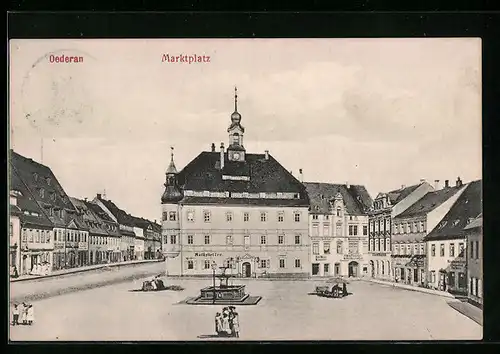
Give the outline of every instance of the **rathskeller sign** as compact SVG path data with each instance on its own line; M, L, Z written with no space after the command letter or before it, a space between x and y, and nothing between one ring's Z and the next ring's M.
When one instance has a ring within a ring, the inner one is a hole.
M194 255L196 257L218 257L222 256L222 253L210 252L195 252Z

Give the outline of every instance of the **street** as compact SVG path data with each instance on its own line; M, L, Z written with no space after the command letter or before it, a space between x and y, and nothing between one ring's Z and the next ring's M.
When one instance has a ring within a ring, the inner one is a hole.
M314 288L316 281L297 281L235 280L235 283L246 284L247 293L263 296L262 300L255 306L236 306L240 316L241 331L239 340L471 340L482 338L482 327L448 306L446 298L362 281L352 281L348 286L349 292L353 294L343 299L322 298L309 294ZM145 293L130 291L140 288L143 279L139 279L44 299L33 302L35 309L35 322L33 326L10 327L10 338L14 341L137 341L213 340L215 311L221 311L221 306L178 304L182 300L199 294L199 289L210 284L211 279L164 279L166 285L180 285L186 289L182 291L166 291Z

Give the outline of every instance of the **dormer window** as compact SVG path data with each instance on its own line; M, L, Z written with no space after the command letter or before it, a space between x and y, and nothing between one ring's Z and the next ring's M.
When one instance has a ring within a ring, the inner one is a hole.
M339 217L341 216L341 208L339 207L337 207L336 212L336 216Z
M454 226L458 225L460 221L461 220L457 219L455 221L454 219L453 226Z
M45 191L42 187L39 192L40 193L40 197L43 198L45 198Z
M47 186L48 184L50 187L51 183L51 179L52 178L48 177L46 179Z
M38 174L37 173L33 173L33 177L35 182L39 181L38 180Z

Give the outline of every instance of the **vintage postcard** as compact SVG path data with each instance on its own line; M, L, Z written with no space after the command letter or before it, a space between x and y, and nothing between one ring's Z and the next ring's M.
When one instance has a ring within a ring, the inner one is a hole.
M11 40L9 46L9 114L10 266L9 337L11 341L130 341L415 340L473 340L482 339L483 272L482 231L481 54L481 40L477 38L372 39L150 39Z

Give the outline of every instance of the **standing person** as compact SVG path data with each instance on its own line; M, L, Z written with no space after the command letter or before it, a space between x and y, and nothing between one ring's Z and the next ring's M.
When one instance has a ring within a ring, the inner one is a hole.
M34 309L32 304L29 304L27 310L27 319L28 325L32 325L32 324L34 321Z
M221 333L225 336L229 336L231 333L230 327L229 324L229 318L227 313L223 313L222 322L222 329Z
M14 304L13 313L13 318L12 325L14 326L19 325L19 318L20 310L18 304Z
M343 295L344 297L348 295L346 284L344 281L343 286Z
M25 325L27 324L27 307L26 303L23 302L21 306L20 307L20 313L22 324Z
M238 338L239 338L240 327L239 320L239 316L237 312L235 311L234 310L233 317L233 321L232 319L233 325L233 332L235 337Z
M217 312L215 318L215 327L216 333L219 337L221 334L222 329L221 314L219 312Z

